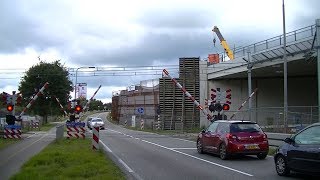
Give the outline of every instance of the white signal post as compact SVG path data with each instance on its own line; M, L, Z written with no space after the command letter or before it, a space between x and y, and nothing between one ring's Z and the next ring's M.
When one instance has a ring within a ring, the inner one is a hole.
M197 107L199 109L207 116L207 120L211 121L212 119L212 115L210 115L208 111L200 105L190 93L186 91L186 89L180 85L181 84L177 82L175 78L171 77L171 76L167 70L165 69L163 69L163 73L171 79L174 84L182 90L189 99L193 101L193 102Z

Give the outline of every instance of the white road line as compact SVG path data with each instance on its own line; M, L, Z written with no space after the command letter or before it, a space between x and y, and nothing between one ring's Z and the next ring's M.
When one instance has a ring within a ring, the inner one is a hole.
M126 168L128 172L133 173L134 172L124 161L114 154L114 155L121 164ZM99 142L99 143L103 144L102 145L108 152L113 153L111 149L106 146L100 139Z
M140 140L147 143L152 144L156 146L161 147L168 150L174 151L174 152L188 156L201 161L206 162L210 164L218 166L232 171L252 177L253 175L242 171L231 168L223 165L212 162L195 156L190 155L186 153L181 152L173 149L171 149L167 147L154 143L144 140Z
M238 173L252 177L253 175L242 171L231 168L223 165L212 162L195 156L193 156L189 154L178 151L177 150L166 147L159 144L158 144L151 142L141 139L141 141L163 148L177 153L182 154L189 157L205 162L209 163L210 164L224 168ZM110 130L115 132L119 132L114 130L109 129Z
M32 137L38 134L36 133L33 134L29 136L25 138L27 138L27 139Z
M118 160L122 165L123 163L123 165L128 171L128 172L132 173L133 171L128 165L119 158Z
M189 150L187 149L194 150L198 148L168 148L170 149L177 150L181 149L182 150L184 149Z
M112 150L109 148L99 139L99 143L101 143L106 150L111 153L112 153Z

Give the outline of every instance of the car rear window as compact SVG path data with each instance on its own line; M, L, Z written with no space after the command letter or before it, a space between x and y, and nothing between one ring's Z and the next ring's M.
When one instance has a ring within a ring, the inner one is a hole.
M230 126L230 131L231 133L244 132L262 132L261 128L255 123L232 123Z

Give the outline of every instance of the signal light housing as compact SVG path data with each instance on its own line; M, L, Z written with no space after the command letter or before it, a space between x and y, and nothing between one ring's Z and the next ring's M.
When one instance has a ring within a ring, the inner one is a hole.
M230 108L229 104L224 104L222 108L224 111L228 111Z
M74 110L75 110L76 113L78 113L82 112L82 106L80 105L76 105Z
M7 104L7 109L9 112L13 111L14 107L13 105L9 104L8 106Z

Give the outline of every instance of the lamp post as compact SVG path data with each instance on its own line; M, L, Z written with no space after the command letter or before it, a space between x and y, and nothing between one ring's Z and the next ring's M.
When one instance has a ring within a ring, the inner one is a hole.
M284 114L284 130L285 134L287 132L288 122L288 104L287 87L288 89L287 82L288 77L287 68L287 60L286 43L286 35L285 18L285 7L284 0L282 0L282 4L283 22L283 57L284 78Z
M75 87L74 98L76 101L77 97L76 99L77 85L77 73L79 69L84 69L85 68L92 69L96 67L91 66L89 67L80 67L76 69L76 73L75 82Z

